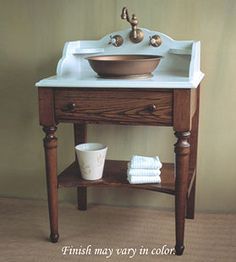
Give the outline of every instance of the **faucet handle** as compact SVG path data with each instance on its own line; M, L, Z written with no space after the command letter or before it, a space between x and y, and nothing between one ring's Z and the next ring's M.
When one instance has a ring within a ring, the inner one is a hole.
M130 24L133 26L137 26L138 25L138 21L136 16L137 15L133 14L131 20L130 19Z
M123 37L120 35L116 35L114 36L110 35L110 40L108 44L112 44L113 46L118 47L122 45L123 43Z
M159 47L162 43L161 37L158 35L152 35L154 36L150 36L150 39L149 44L153 46L154 47Z

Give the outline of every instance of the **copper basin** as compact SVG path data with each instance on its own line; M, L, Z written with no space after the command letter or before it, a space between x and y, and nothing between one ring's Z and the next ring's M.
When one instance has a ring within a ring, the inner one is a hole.
M103 56L95 56L87 57L89 63L92 68L100 77L111 78L121 78L145 76L150 76L152 72L156 69L159 63L162 56L150 55L105 55Z

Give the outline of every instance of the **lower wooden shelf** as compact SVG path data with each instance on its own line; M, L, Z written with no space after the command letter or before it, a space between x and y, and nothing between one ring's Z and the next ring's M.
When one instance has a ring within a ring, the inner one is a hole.
M79 167L76 162L73 163L62 172L58 177L58 187L79 187L100 186L123 187L136 188L166 193L171 194L175 194L175 186L174 163L164 163L161 172L161 184L130 184L127 180L127 165L128 161L106 160L104 168L103 178L99 180L93 181L88 181L81 178Z

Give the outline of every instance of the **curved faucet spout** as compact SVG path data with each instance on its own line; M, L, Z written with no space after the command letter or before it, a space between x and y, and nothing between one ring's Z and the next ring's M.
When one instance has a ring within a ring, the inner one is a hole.
M137 17L133 13L131 20L129 16L127 7L123 7L121 15L122 20L123 19L125 19L131 24L132 30L130 33L130 40L134 43L138 43L142 41L144 37L143 31L142 30L137 28L138 22Z
M123 19L126 19L129 23L130 21L130 20L127 7L123 7L121 15L122 20Z

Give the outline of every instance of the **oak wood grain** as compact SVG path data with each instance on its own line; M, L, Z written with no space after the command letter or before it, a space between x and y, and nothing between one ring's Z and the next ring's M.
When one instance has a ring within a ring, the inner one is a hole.
M78 187L78 201L80 209L86 209L86 187L93 186L125 187L150 190L175 195L176 241L176 254L179 255L183 254L184 248L184 229L186 205L187 207L187 218L194 218L194 205L196 178L197 142L198 133L199 97L199 90L179 89L148 89L144 88L130 89L118 89L76 88L39 88L39 104L40 124L44 126L46 137L44 141L47 172L48 194L51 234L51 241L55 243L58 239L57 202L57 195L56 180L59 187ZM80 173L78 163L76 162L69 166L56 178L56 138L55 136L56 124L60 122L69 122L74 124L75 138L75 143L85 142L86 138L86 123L107 123L124 124L128 125L135 124L161 126L173 126L177 139L175 146L175 151L176 159L175 164L164 163L161 176L162 180L161 184L150 184L132 185L127 182L127 161L106 160L103 179L95 181L87 181L82 179ZM190 137L190 130L192 134Z
M39 107L39 115L40 125L49 127L51 126L55 126L56 124L54 112L54 94L53 89L49 88L38 88Z
M173 126L175 131L186 131L191 130L191 90L187 89L176 89L174 90L173 101Z
M187 201L187 207L186 218L190 219L194 219L195 209L195 200L196 182L197 164L197 160L198 140L198 133L199 117L200 97L200 84L197 89L194 91L192 96L191 97L191 104L195 104L195 110L191 110L194 112L192 118L192 126L190 140L191 147L190 156L190 164L189 162L190 169L195 169L195 175L193 179L192 178L192 183L189 187L189 195Z
M45 155L46 170L47 186L48 200L48 204L50 223L50 231L51 229L50 238L51 242L55 243L57 242L59 237L58 230L58 193L57 166L57 139L55 135L56 129L58 129L54 126L50 127L44 127L43 130L45 133L44 143Z
M65 169L58 177L58 181L59 187L93 186L125 187L145 189L155 191L164 192L170 194L174 194L175 189L174 188L174 165L171 163L165 163L161 171L161 177L162 181L161 184L143 184L139 185L135 184L129 184L127 177L127 167L128 161L110 160L106 160L102 179L91 181L86 180L82 179L79 168L78 164L75 162Z
M176 245L175 247L177 255L182 255L184 250L184 239L185 217L186 203L188 190L189 172L189 165L190 145L188 141L190 134L189 130L185 132L175 132L175 136L177 137L177 142L175 146L176 180L175 181L175 212L176 234Z
M61 122L71 122L75 121L80 122L112 123L125 124L143 124L172 126L172 91L163 91L157 92L152 91L116 90L84 90L80 89L74 90L66 90L55 90L55 107L56 119ZM70 104L76 104L70 111Z

